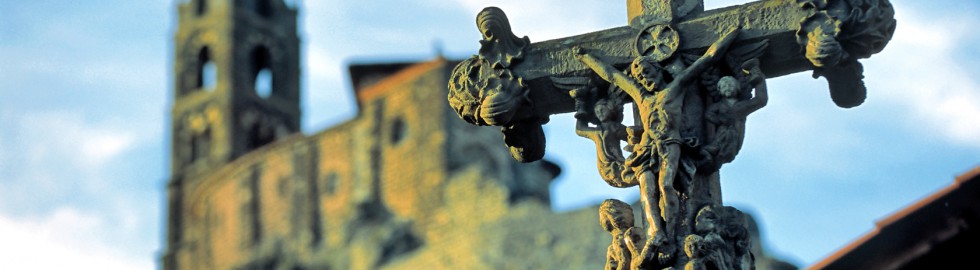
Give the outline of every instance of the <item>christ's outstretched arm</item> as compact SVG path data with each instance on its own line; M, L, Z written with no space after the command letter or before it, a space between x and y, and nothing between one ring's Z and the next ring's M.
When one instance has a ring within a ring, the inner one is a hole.
M588 53L583 49L578 47L573 48L575 57L598 74L603 79L613 84L622 89L636 102L641 102L643 90L633 79L613 67L609 64Z

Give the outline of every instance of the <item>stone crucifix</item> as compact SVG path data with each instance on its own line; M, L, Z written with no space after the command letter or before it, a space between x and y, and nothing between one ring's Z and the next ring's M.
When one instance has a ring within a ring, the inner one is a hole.
M634 227L631 209L602 208L600 222L617 239L611 246L607 268L658 269L669 268L750 269L753 263L742 213L731 207L722 207L718 171L722 165L732 161L741 147L746 116L766 105L768 93L764 79L808 70L827 79L832 100L840 107L848 108L861 104L866 96L860 60L882 50L895 30L894 10L887 0L765 0L705 12L700 0L627 0L629 25L586 34L531 44L529 38L514 35L506 15L499 8L489 7L477 14L477 25L483 36L479 53L457 65L449 82L449 103L462 119L472 124L500 126L513 158L525 163L543 158L545 142L542 126L552 114L575 112L577 134L595 141L600 175L611 187L640 187L645 226ZM629 126L621 124L624 103L633 103L636 122ZM623 157L619 142L625 141L630 155Z

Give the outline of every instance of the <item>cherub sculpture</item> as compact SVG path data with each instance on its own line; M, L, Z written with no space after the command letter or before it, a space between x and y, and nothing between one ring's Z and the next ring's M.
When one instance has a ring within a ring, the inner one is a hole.
M745 227L745 215L733 207L724 207L708 205L703 207L698 211L694 220L694 234L688 235L685 241L685 251L690 259L687 269L752 269L754 264L754 258L750 250L751 244L748 231Z
M633 210L629 205L621 201L613 199L607 199L600 205L599 212L601 225L603 229L611 234L613 239L607 250L607 262L605 268L607 270L625 270L630 269L630 264L635 253L637 253L635 243L638 237L635 233Z
M716 207L712 206L705 206L699 210L695 219L695 234L688 235L685 239L685 251L690 260L685 267L686 270L703 269L731 269L732 258L726 255L729 248L719 231L723 229L725 220L716 211Z
M712 160L711 164L717 169L721 165L732 161L741 148L745 133L745 122L748 115L765 106L768 100L767 87L757 59L752 59L742 64L742 71L747 77L747 90L755 89L755 96L744 100L739 98L742 90L737 79L731 76L725 76L719 79L716 88L720 99L708 105L705 117L707 121L706 134L709 143L702 148L702 155Z
M610 185L616 187L629 187L638 184L631 178L623 178L623 165L625 161L619 142L628 140L627 127L622 124L622 106L616 99L608 98L602 98L594 103L594 115L598 122L595 127L589 127L588 114L577 114L576 135L594 141L597 149L597 164L601 177ZM583 90L572 91L576 99L585 99Z

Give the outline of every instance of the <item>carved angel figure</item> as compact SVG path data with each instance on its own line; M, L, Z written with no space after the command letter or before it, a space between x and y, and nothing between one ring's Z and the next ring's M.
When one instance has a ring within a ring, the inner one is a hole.
M755 96L744 100L739 99L741 90L737 78L726 76L719 79L716 88L721 99L708 105L705 115L707 122L706 133L708 144L702 148L702 155L713 161L710 163L715 170L723 164L731 162L735 157L741 148L745 133L745 122L748 115L765 106L768 100L767 89L764 76L759 68L759 63L757 59L752 59L743 64L742 68L744 73L748 76L748 87L755 88Z
M599 210L600 222L603 229L611 234L613 238L607 250L607 262L605 268L607 270L623 270L630 269L630 264L636 252L635 242L638 236L634 234L635 232L633 210L629 205L621 201L613 199L608 199L601 204Z
M716 212L716 208L712 206L704 206L698 213L695 219L695 231L699 234L694 234L688 235L685 239L685 252L691 260L684 268L688 270L697 269L733 269L731 263L733 260L730 255L729 248L723 237L719 232L723 230L727 221L723 219L722 215Z
M594 103L594 115L598 122L595 127L589 126L588 115L581 114L577 115L576 134L581 137L594 141L597 149L597 164L601 177L610 185L616 187L629 187L638 184L630 178L622 178L623 166L625 161L619 142L628 140L627 127L622 124L622 107L615 99L603 98ZM584 99L582 92L587 90L580 89L572 92L576 99Z
M745 215L733 207L723 207L707 205L701 208L695 218L694 238L689 235L686 241L695 241L690 243L685 243L685 252L695 252L695 256L689 253L689 257L698 264L712 266L706 269L752 269L754 264L754 258L750 251L751 244L748 232L745 226ZM698 265L689 266L697 269ZM687 245L691 245L691 250L689 251Z

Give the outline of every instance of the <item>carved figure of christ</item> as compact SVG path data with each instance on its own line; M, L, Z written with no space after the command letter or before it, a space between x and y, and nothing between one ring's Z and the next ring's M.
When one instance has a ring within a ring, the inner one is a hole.
M606 62L580 48L575 48L576 57L603 79L624 90L635 103L640 115L644 133L639 146L655 149L660 159L658 174L649 164L641 165L639 179L644 216L650 226L647 231L647 238L639 257L648 259L655 253L662 264L670 260L676 251L672 242L676 238L674 226L678 225L679 203L673 183L677 172L682 140L676 121L681 118L681 108L685 94L689 89L693 89L692 84L708 67L716 62L737 36L737 28L728 32L708 49L706 53L683 71L676 73L672 81L666 83L663 79L663 70L654 59L640 56L632 63L630 77Z

